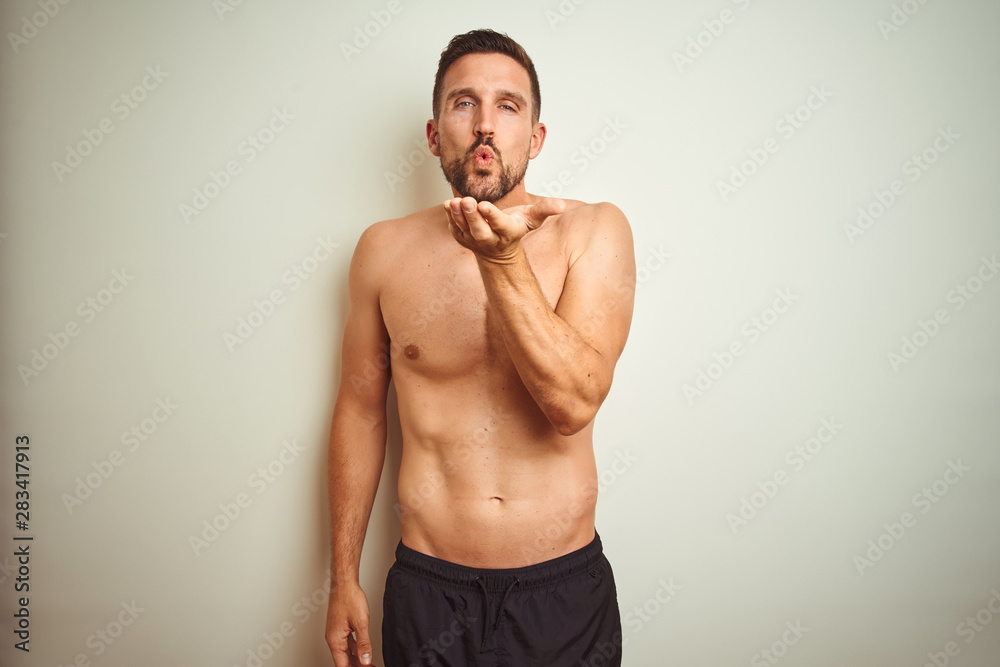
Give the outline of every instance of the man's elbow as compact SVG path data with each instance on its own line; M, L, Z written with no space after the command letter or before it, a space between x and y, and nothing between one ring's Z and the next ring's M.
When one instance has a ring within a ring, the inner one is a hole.
M574 422L568 422L564 421L554 424L558 433L564 436L570 436L574 435L585 428L593 419L586 421L579 420Z
M549 420L559 433L564 436L572 436L587 427L595 418L600 402L594 401L576 400L572 405L562 409L552 410L548 416Z
M544 411L549 421L561 435L570 436L579 432L592 423L610 389L611 379L610 372L605 377L595 372L587 375L587 380L572 388L565 388L561 391L550 394L551 400L547 401L548 407Z

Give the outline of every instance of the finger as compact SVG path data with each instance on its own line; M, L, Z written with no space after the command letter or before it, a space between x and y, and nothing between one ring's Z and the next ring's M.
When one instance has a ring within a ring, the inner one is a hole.
M448 229L454 239L461 245L467 247L466 235L453 216L451 205L451 200L444 202L444 208L446 212Z
M503 227L501 215L504 215L502 211L492 203L483 201L479 203L477 210L484 218L493 230L498 230Z
M524 206L514 207L505 211L501 210L491 202L481 202L478 209L498 238L505 239L520 238L525 232L524 227L532 229L530 223L522 217L521 211L528 207ZM511 215L512 210L518 212Z
M449 230L452 236L456 241L460 245L464 247L468 247L465 235L458 226L453 223L455 222L449 221Z
M473 197L466 197L461 200L461 209L464 215L467 225L467 230L473 238L479 241L485 241L494 238L494 231L490 225L479 211L478 203Z
M566 204L563 199L551 197L546 197L530 207L526 212L529 228L534 229L540 226L548 217L564 212Z
M454 223L452 207L452 200L448 199L443 202L443 209L447 218L449 225L455 224Z
M336 667L351 667L347 643L342 640L331 643L332 654Z
M347 637L348 647L347 655L348 655L350 662L350 667L356 667L361 664L357 655L357 646L353 633Z
M460 231L467 232L468 230L468 226L463 212L461 206L461 198L454 198L445 202L445 207L448 212L451 221Z

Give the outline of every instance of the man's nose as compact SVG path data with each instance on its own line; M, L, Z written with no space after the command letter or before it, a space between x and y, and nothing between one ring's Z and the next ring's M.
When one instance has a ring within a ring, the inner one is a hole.
M495 119L494 110L485 106L481 106L477 114L475 129L477 136L490 136L494 133L495 125Z

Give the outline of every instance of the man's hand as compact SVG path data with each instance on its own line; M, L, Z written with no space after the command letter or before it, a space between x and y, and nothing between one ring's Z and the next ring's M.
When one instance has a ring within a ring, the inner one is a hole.
M373 652L369 634L369 607L365 594L358 583L351 584L335 584L331 586L329 601L326 634L327 641L332 653L336 667L355 667L371 665Z
M522 237L528 232L539 227L550 216L562 213L565 208L565 201L557 198L545 198L535 204L511 207L502 211L490 202L478 202L471 197L449 199L443 205L449 219L449 228L454 238L463 246L474 252L477 256L495 263L506 263L512 261L516 254Z

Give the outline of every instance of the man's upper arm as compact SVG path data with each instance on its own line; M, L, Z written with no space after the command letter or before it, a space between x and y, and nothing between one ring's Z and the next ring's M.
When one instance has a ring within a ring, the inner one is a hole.
M389 337L382 317L379 299L379 287L383 274L384 259L380 255L380 225L375 225L365 230L359 239L350 264L349 277L350 308L345 325L342 352L341 380L337 401L338 412L348 408L353 416L380 422L385 419L385 403L390 378L389 351Z
M630 329L633 309L636 277L635 257L631 229L623 213L612 204L600 203L580 212L587 216L571 222L570 234L578 234L570 248L570 267L555 312L602 356L607 374L605 392L609 388L614 366L622 352Z

